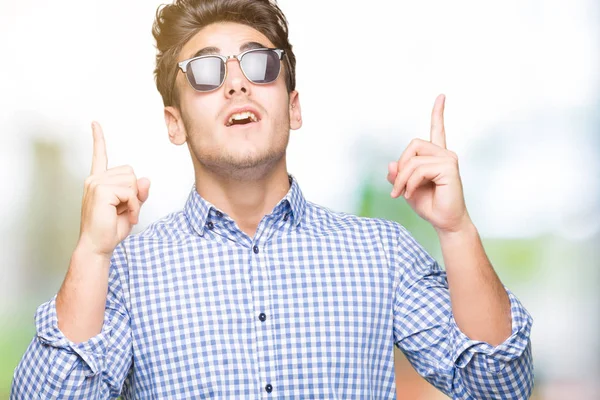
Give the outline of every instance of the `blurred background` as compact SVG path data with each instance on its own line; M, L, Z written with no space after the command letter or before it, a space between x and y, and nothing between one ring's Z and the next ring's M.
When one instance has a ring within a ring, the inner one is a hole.
M330 2L279 0L288 19L297 60L297 79L303 112L304 128L291 134L287 164L308 199L338 211L396 220L406 226L431 254L443 264L436 233L400 199L390 199L386 163L397 159L413 137L428 139L431 108L438 93L447 94L445 117L448 147L458 154L468 210L480 232L489 256L503 282L522 300L534 318L532 337L536 379L534 399L600 399L600 93L600 3L596 0L511 0L484 2L474 0L403 2L385 0ZM170 145L163 120L162 103L153 81L155 50L150 28L159 2L146 0L30 1L22 2L1 0L0 42L0 238L0 399L8 398L13 371L34 333L33 317L36 307L58 291L77 239L83 181L89 172L92 148L90 122L97 119L104 127L110 167L129 163L153 184L135 233L165 214L182 208L193 182L193 171L187 148ZM446 398L416 375L399 352L396 356L398 399L438 399Z

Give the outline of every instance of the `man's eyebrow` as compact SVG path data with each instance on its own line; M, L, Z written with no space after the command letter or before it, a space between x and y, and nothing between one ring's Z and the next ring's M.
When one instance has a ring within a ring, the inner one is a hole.
M240 51L242 52L247 50L261 48L268 48L268 46L266 46L260 43L256 42L247 42L240 47Z
M211 54L219 54L220 50L219 48L215 47L206 47L199 50L193 55L189 58L192 58L204 55Z
M220 49L216 47L212 46L210 47L206 47L199 50L193 55L189 58L192 58L204 55L213 54L220 54ZM267 48L269 47L257 42L248 42L239 47L241 52L252 49L263 48Z

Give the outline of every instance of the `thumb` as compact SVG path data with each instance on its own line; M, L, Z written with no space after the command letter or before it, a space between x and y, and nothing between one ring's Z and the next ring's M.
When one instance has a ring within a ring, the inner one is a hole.
M141 178L137 180L138 190L138 198L142 203L146 201L149 195L150 181L148 178Z
M398 167L398 163L396 162L391 162L389 163L388 164L388 172L387 179L390 183L394 184L398 171L397 172Z

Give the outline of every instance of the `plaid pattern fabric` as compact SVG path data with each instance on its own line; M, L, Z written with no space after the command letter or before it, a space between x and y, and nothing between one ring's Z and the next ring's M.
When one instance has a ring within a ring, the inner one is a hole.
M114 252L111 263L108 294L103 331L85 343L74 344L58 330L54 298L39 307L36 314L37 332L14 374L11 398L107 399L120 395L127 399L195 399L206 398L257 399L262 398L395 399L393 345L399 346L419 373L445 393L456 399L527 399L533 386L533 374L530 341L531 317L510 291L513 335L497 347L471 340L460 332L452 317L446 274L400 224L382 219L366 218L332 211L305 200L295 179L290 175L291 188L285 197L261 221L253 239L243 233L229 216L200 197L193 186L183 210L169 215L123 241Z

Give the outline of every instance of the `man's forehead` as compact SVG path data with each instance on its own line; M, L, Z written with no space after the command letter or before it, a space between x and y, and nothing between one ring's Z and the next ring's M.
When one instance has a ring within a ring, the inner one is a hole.
M238 23L226 22L222 22L209 25L203 28L194 35L183 48L181 53L188 59L197 55L208 54L222 54L227 53L226 55L236 54L249 49L261 47L274 47L265 35L250 26Z

